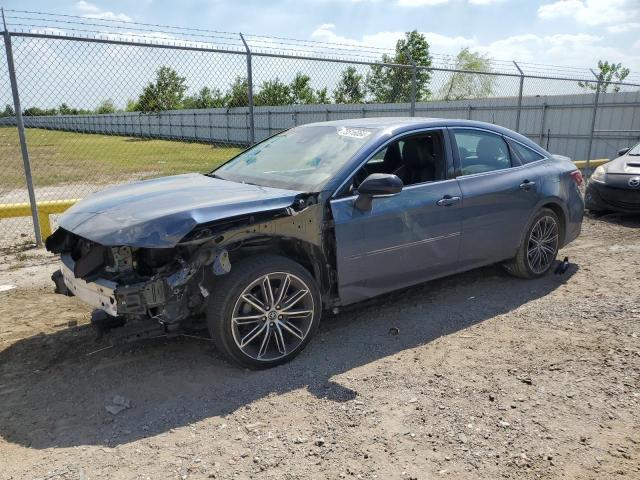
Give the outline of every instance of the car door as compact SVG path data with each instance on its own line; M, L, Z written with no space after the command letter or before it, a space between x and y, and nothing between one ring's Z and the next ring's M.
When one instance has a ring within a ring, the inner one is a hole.
M442 167L436 171L442 172L441 178L405 185L402 191L396 195L373 199L370 210L359 210L355 204L357 193L334 198L330 203L335 229L339 293L342 303L346 304L372 297L382 293L444 275L456 269L461 231L461 194L459 184L453 176L453 165L447 138L442 130L421 131L440 138ZM372 160L383 157L380 150L397 147L398 143L404 146L403 150L407 153L406 143L413 137L405 136L390 142L372 156Z
M539 201L543 167L535 162L523 165L519 157L513 150L502 135L486 130L471 128L449 128L456 167L456 175L463 199L462 214L462 231L460 255L461 266L469 268L497 262L514 256L520 241L522 233Z

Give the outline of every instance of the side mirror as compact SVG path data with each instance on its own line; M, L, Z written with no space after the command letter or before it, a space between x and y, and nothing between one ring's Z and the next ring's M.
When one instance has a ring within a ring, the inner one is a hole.
M617 151L618 156L622 156L626 154L630 149L628 146L627 148L623 148Z
M369 175L360 185L357 190L358 194L355 203L356 208L363 210L370 210L373 198L378 197L395 195L402 191L404 185L401 179L397 176L392 174L375 173Z

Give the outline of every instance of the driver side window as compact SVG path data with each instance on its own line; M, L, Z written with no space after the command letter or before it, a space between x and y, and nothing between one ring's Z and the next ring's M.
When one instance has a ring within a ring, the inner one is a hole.
M371 173L384 173L397 175L403 182L405 186L409 185L436 181L446 179L446 161L443 135L441 131L437 130L408 136L392 142L374 154L365 165L358 170L354 176L349 190L351 194Z

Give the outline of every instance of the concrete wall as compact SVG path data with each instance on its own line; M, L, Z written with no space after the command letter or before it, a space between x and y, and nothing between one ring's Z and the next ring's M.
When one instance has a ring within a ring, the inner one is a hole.
M249 140L249 108L213 109L168 111L156 114L124 113L72 116L25 117L26 127L81 132L239 144L247 144ZM523 97L519 131L549 150L576 159L586 159L590 134L595 94L536 96ZM293 105L255 108L255 124L256 140L260 140L283 129L311 122L360 117L409 116L410 104L372 104L330 105ZM630 145L640 140L640 91L634 92L606 93L600 95L591 158L613 157L618 148ZM489 122L515 129L517 114L517 97L507 97L443 102L425 102L416 104L416 116L451 118L465 118ZM0 123L15 123L14 118L3 118ZM609 132L596 132L603 129Z

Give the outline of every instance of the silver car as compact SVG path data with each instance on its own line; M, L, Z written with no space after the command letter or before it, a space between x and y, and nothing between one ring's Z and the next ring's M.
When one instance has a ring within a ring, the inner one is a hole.
M596 168L589 180L585 193L586 208L594 212L611 211L617 211L625 213L640 213L640 143L632 148L619 149L617 158Z

